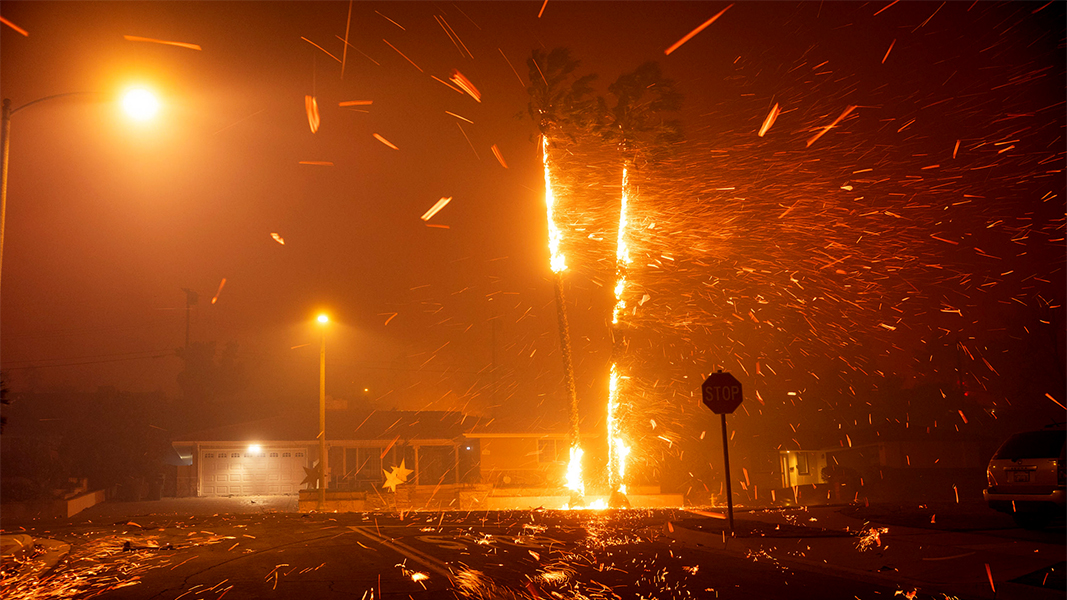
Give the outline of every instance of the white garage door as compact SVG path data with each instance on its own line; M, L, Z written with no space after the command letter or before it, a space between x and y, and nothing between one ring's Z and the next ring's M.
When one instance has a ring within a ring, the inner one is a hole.
M293 448L268 448L255 452L231 449L202 450L200 454L200 496L297 494L305 474L303 468L307 463L306 450Z

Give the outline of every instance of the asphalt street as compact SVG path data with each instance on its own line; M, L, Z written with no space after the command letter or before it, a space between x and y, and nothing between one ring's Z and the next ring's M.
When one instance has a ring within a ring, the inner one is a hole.
M879 560L892 560L880 552L862 553L857 544L865 532L816 521L807 512L740 514L732 537L721 518L689 511L662 509L613 511L528 511L299 514L287 512L201 515L150 514L128 519L69 522L31 532L70 544L70 553L46 574L5 580L4 598L126 598L133 599L306 598L738 598L887 598L914 593L916 598L977 598L995 595L946 592L946 586L920 586L897 567L879 567ZM1035 600L1051 591L1036 584L1021 586L998 581L1002 599L1022 591ZM1059 556L1026 557L1032 570L1052 560L1062 560L1062 543ZM1028 544L1032 542L983 536L988 543ZM905 538L881 541L916 553ZM837 560L820 559L819 547L828 549ZM854 559L861 555L870 562L859 569ZM948 562L923 564L946 570ZM935 551L955 559L944 546ZM990 561L972 550L973 559ZM1057 547L1039 541L1037 548Z

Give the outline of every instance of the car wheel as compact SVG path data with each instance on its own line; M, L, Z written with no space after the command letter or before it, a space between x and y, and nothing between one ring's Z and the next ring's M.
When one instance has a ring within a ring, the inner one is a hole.
M1013 519L1018 526L1024 529L1031 530L1037 530L1042 529L1050 523L1052 515L1046 511L1035 511L1031 512L1016 512L1012 514Z

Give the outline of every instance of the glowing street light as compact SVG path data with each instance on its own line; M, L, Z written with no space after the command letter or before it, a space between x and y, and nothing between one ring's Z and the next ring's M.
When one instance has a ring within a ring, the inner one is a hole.
M6 219L7 189L9 169L10 135L11 119L14 114L33 105L59 98L88 95L101 95L97 92L69 92L42 97L12 109L10 99L3 99L0 121L0 272L2 272L2 265L5 223ZM160 103L151 92L143 88L134 88L127 92L122 100L123 108L130 117L140 121L149 120L159 111Z
M319 445L319 499L318 497L320 511L325 509L326 495L326 490L328 479L328 459L325 434L325 376L326 328L329 319L326 314L321 314L316 318L321 327L320 372L319 401L319 431L318 435Z
M122 103L125 112L131 117L137 120L142 121L148 120L155 116L161 106L154 94L143 88L136 88L130 90L123 96Z

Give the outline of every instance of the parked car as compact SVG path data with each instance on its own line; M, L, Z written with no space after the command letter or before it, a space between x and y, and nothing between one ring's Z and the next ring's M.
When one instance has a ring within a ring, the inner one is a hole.
M1048 525L1054 518L1063 516L1065 511L1065 442L1067 431L1062 424L1040 430L1015 433L1001 445L990 461L987 470L988 488L982 493L991 509L1011 514L1017 525L1027 529L1039 529Z

